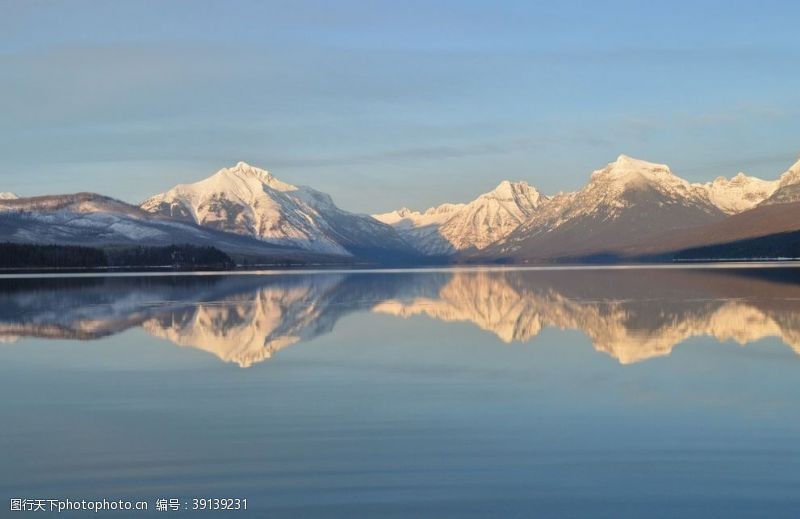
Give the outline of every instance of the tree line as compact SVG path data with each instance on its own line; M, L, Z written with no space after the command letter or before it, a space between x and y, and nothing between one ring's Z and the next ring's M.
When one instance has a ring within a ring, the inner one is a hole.
M143 267L198 268L226 269L233 268L235 264L231 257L215 247L187 245L118 247L106 249L82 246L62 245L25 244L5 242L0 244L0 269L43 269L58 268L62 269L75 268Z

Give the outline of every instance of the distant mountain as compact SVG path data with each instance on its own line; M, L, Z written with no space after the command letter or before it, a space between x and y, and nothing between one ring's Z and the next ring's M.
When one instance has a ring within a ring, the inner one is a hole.
M10 193L0 193L0 241L97 247L182 244L217 247L241 263L294 262L424 264L443 262L530 262L667 260L692 254L748 255L748 246L760 254L794 253L794 243L782 246L785 236L800 229L800 160L775 181L766 181L740 173L731 178L719 177L708 183L691 183L673 173L668 166L622 156L592 173L588 183L578 191L546 196L527 183L506 181L468 203L446 203L419 213L406 208L373 216L351 213L336 206L330 196L309 187L296 186L280 181L267 171L241 162L196 183L179 185L136 206L93 193L20 198Z
M337 207L330 196L305 186L296 186L282 182L267 171L239 162L235 167L222 169L210 177L195 183L178 185L166 192L149 198L141 204L141 208L149 213L218 230L256 238L272 244L287 246L328 254L389 257L415 254L413 250L393 228L368 216L351 213Z
M444 255L473 249L480 250L503 238L532 217L537 208L545 199L536 189L525 182L515 182L503 181L493 190L480 196L468 204L445 204L429 209L423 213L415 212L405 208L389 213L374 215L376 219L393 226L410 243L423 253L430 255Z
M0 200L0 241L19 243L35 243L100 247L151 246L181 244L213 246L225 251L258 257L290 259L300 259L299 250L286 247L270 246L257 240L151 214L135 206L101 195L90 193L71 194Z
M718 177L714 181L701 185L705 190L710 201L726 214L736 214L753 208L771 196L779 188L779 181L768 181L745 175L741 172L732 178Z
M800 159L779 177L777 188L767 199L761 203L765 205L794 202L800 201Z
M506 238L487 248L480 257L487 258L508 258L516 260L546 260L578 257L595 254L611 254L629 244L670 230L705 225L725 218L726 213L709 200L708 191L701 185L693 184L673 174L668 166L643 161L622 155L615 161L592 173L589 183L577 192L557 195L543 203L529 220L515 230Z
M797 257L797 233L800 227L800 160L773 183L774 191L761 202L749 209L708 224L665 232L647 236L619 251L621 257L635 259L650 257L656 259L733 259L783 257Z

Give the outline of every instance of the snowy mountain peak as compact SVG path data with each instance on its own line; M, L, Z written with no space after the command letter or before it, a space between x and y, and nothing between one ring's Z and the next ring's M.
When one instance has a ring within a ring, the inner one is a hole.
M788 203L800 201L800 159L782 174L777 182L777 189L762 203L765 205L780 203Z
M452 213L459 210L466 205L462 203L446 203L438 206L427 209L424 214L429 215L444 215Z
M517 197L522 197L534 200L533 204L537 203L541 195L536 189L524 181L519 181L513 182L508 180L504 180L490 192L480 195L480 197L485 199L492 198L510 201Z
M375 215L376 219L395 227L408 242L413 244L419 251L430 255L447 254L472 248L481 249L506 236L528 219L545 199L534 187L523 181L515 182L504 180L492 190L479 196L474 200L466 204L444 204L429 209L422 213L404 208L387 213Z
M266 170L252 166L245 162L239 160L233 169L240 171L244 173L253 175L261 177L270 177L271 179L271 174Z
M654 165L652 163L639 159L633 157L625 154L619 154L614 163L615 164L625 164L648 165Z
M643 160L633 158L624 154L617 157L616 161L610 163L604 168L593 173L592 177L600 177L607 176L620 179L627 179L638 176L643 176L665 175L674 176L667 165L648 162Z
M615 162L610 163L605 167L591 173L590 182L576 195L587 208L605 205L617 206L621 204L628 205L620 200L637 192L654 191L673 200L692 198L697 198L701 196L690 183L674 174L667 165L649 162L624 155L620 155Z
M16 194L9 192L0 192L0 200L14 200L19 198Z
M742 172L729 179L722 176L716 178L710 183L695 185L706 192L709 200L718 208L727 214L736 214L751 209L772 195L778 187L778 181L768 181L749 176Z
M752 180L761 180L756 177L751 177L747 175L743 172L738 172L737 174L729 179L724 176L718 176L709 184L714 185L738 185L745 184Z
M213 228L219 230L253 237L275 244L332 254L351 255L351 248L357 248L361 254L408 253L412 251L391 227L380 223L367 216L353 214L339 209L328 195L304 186L296 186L282 182L266 170L239 161L234 167L222 169L210 177L192 184L181 184L164 193L152 197L142 203L141 208L149 212Z
M796 161L789 169L780 176L779 182L781 187L793 185L800 183L800 160Z
M239 161L234 167L221 169L216 175L225 176L231 175L241 178L250 178L255 179L263 183L271 185L275 183L280 183L269 171L251 165L245 162ZM293 188L296 186L285 185Z

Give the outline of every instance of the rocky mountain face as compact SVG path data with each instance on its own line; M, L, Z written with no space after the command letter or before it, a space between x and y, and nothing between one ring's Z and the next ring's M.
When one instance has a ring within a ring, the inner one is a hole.
M411 255L414 251L392 227L367 216L347 212L337 207L330 196L305 186L296 186L282 182L267 171L239 162L235 167L222 169L210 177L195 183L179 185L162 194L156 195L142 202L141 208L150 213L230 233L253 237L269 243L323 253L343 255Z
M524 182L503 181L493 190L480 196L471 202L464 204L445 204L429 209L423 213L415 212L405 208L389 213L374 215L376 219L393 226L410 243L421 252L428 255L444 255L471 250L481 250L510 234L514 230L532 217L545 198L533 187Z

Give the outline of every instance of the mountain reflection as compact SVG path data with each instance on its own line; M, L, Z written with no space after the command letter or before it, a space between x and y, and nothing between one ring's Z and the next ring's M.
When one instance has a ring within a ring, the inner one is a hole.
M791 279L798 275L789 269L643 269L639 270L510 270L312 274L126 277L0 280L0 342L14 342L24 337L88 340L101 338L135 327L181 346L198 348L245 368L270 358L282 349L331 332L340 318L353 312L373 312L406 318L421 315L445 322L469 322L508 343L533 341L544 328L581 331L590 338L594 348L626 364L671 354L672 348L691 337L706 336L743 345L767 337L776 337L800 354L800 285Z

